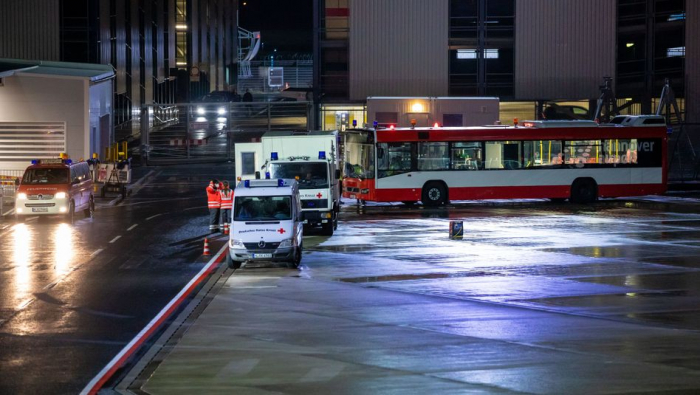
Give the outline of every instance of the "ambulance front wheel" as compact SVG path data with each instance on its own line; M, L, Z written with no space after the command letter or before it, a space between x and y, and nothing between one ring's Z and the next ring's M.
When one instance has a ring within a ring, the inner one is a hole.
M226 255L226 261L228 268L233 269L239 269L241 266L241 262L233 261L229 252L229 254Z
M297 268L300 264L302 257L302 246L300 245L295 251L293 260L287 263L288 267L291 268Z

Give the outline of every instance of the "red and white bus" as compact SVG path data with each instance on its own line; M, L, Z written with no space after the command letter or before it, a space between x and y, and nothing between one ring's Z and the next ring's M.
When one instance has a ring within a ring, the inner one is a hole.
M611 124L599 125L592 121L524 121L521 126L491 126L460 128L435 127L428 128L352 129L345 132L343 196L365 201L414 203L420 201L425 205L441 205L453 200L548 198L555 200L567 199L579 203L589 203L600 197L611 197L659 194L666 191L667 171L667 128L661 116L638 116L621 123L629 126Z

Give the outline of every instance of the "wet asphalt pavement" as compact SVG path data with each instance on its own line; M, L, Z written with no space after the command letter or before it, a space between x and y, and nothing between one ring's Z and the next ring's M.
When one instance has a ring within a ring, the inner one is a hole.
M697 201L661 198L643 202L628 200L607 201L589 206L532 202L460 203L444 209L407 208L400 205L372 206L360 210L350 201L345 202L338 231L331 238L310 234L305 238L305 254L300 271L252 265L233 274L260 281L286 280L302 290L306 280L343 286L343 292L325 295L322 285L313 298L361 298L363 305L347 306L346 314L363 314L362 306L387 305L364 319L382 323L371 330L382 339L399 334L390 326L392 314L403 310L406 317L429 313L420 332L407 337L421 346L392 349L391 370L397 372L429 355L446 351L421 340L421 333L441 333L473 339L497 339L512 344L542 347L590 356L590 366L614 354L642 363L652 361L675 378L670 389L699 390L700 349L695 346L700 320L700 206ZM72 227L57 220L30 220L20 225L5 217L0 228L0 393L77 393L119 350L133 338L204 265L201 249L207 221L203 188L209 177L233 179L233 168L201 165L190 168L156 168L129 199L113 207L102 201L94 220L80 219ZM457 393L463 390L540 392L536 383L520 384L533 373L520 377L516 371L490 376L483 372L504 368L505 363L488 363L461 352L444 357L455 363L469 361L469 369L436 372ZM333 335L333 328L319 329L319 333L294 333L295 327L276 327L269 323L240 322L243 313L234 314L227 325L259 326L261 331L242 335L264 343L284 332L292 344L318 334L318 348L326 341L321 332ZM537 311L581 319L576 339L565 336L572 326L558 326L559 320L550 315L537 316L550 327L542 333L527 325L513 327L509 320L521 312ZM355 356L357 366L381 366L388 361L379 345ZM233 289L242 305L279 286L266 284ZM292 393L324 393L333 376L301 387L288 387ZM616 342L596 342L596 333L608 330L595 322L614 322ZM448 221L464 220L464 240L448 240ZM524 368L546 360L547 355L523 352L516 362ZM455 314L466 310L484 312L468 322L455 322ZM488 306L508 307L507 312L495 319ZM484 354L498 354L501 346L484 343ZM406 387L406 381L387 384L386 393ZM447 302L432 313L422 309L430 303ZM288 306L275 302L284 312L267 318L284 319ZM408 304L386 302L406 294ZM197 360L189 359L187 369L196 368ZM683 371L695 377L684 384ZM351 356L352 344L343 344L345 352ZM645 370L626 372L633 379ZM254 305L249 305L245 314L255 314ZM564 357L554 365L572 364ZM550 387L566 392L566 385ZM414 327L399 324L399 331ZM659 344L648 343L655 335ZM615 391L631 390L620 385ZM481 383L488 387L469 387Z
M78 393L169 301L203 267L202 240L208 232L205 187L210 177L234 179L233 169L225 166L212 167L201 165L190 169L176 168L155 169L142 185L135 187L132 196L115 206L109 206L110 199L99 199L94 220L79 218L72 227L59 218L34 219L18 224L10 216L0 220L0 366L0 394L42 393Z
M700 297L700 211L697 199L656 198L608 200L587 207L538 201L455 204L445 209L406 208L400 205L367 207L359 213L349 200L344 206L338 231L331 238L307 234L303 261L299 271L259 264L235 271L224 284L216 298L194 323L142 388L151 394L185 394L194 392L315 394L490 393L584 394L597 393L698 393L700 389ZM449 220L464 220L464 240L448 240Z

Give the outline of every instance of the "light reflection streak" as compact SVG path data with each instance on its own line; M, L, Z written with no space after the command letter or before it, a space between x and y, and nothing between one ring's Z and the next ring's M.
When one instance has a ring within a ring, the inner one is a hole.
M21 300L27 297L31 288L31 271L30 264L31 252L30 248L33 236L29 227L24 224L16 224L13 228L13 235L14 239L13 248L13 256L15 276L14 287L16 300Z
M56 274L61 275L68 273L74 254L72 228L67 224L62 223L57 228L54 234L55 250L55 268Z

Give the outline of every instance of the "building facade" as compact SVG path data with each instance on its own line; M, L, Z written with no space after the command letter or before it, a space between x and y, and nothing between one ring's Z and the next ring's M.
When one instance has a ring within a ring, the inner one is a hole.
M697 104L689 101L698 93L697 62L688 61L696 58L699 32L697 2L682 0L433 0L315 0L315 95L320 104L320 126L333 127L333 118L366 121L360 119L362 106L368 96L499 96L504 122L513 117L539 117L544 103L561 102L593 112L604 78L611 76L619 107L630 113L650 113L656 109L665 79L669 78L682 110L687 109L689 120L697 116Z
M0 57L24 59L109 64L116 69L114 106L116 127L128 135L140 117L141 108L145 105L165 106L172 103L189 101L213 90L227 90L235 81L235 62L237 42L237 0L3 0L0 4Z

